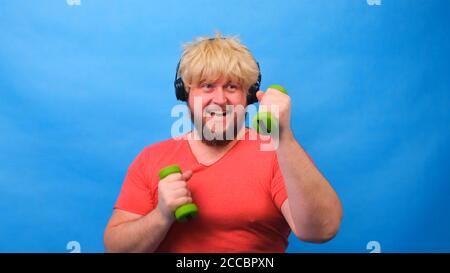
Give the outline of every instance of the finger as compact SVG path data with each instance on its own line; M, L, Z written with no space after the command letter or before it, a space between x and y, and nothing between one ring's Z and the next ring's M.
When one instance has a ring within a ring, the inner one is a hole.
M188 170L184 172L183 171L182 178L183 179L186 181L187 181L191 178L193 174L192 170Z
M264 92L260 90L260 92L259 90L256 94L256 96L259 102L261 102L262 99L264 95Z
M171 190L174 191L180 189L187 189L187 183L184 181L174 181L176 182L172 182L166 185L168 186L166 188Z
M169 182L180 180L182 180L182 175L179 173L173 173L169 175L162 180Z
M181 188L176 190L173 192L173 197L176 198L186 197L190 197L189 195L189 191L185 188Z
M183 205L188 203L192 203L192 198L190 197L181 197L177 199L176 199L175 203L176 207L179 207Z

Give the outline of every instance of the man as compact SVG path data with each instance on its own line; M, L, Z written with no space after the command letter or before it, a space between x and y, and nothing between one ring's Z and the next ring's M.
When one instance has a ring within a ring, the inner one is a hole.
M291 105L289 96L277 90L258 91L260 76L259 67L249 50L235 38L223 38L216 34L216 38L200 38L186 46L177 69L176 83L177 99L186 100L196 129L177 139L171 139L146 147L136 158L130 166L111 218L106 228L104 237L105 249L109 252L285 252L288 243L287 239L291 230L300 240L320 243L332 239L338 231L342 215L342 208L337 195L296 140L290 126ZM277 106L275 115L279 122L279 141L275 150L265 152L261 148L262 138L252 138L256 131L244 127L245 113L241 110L258 99L260 106ZM192 202L199 207L199 215L185 224L175 221L174 212L180 206ZM160 169L173 164L179 165L184 172L177 174L172 174L161 180L157 177Z

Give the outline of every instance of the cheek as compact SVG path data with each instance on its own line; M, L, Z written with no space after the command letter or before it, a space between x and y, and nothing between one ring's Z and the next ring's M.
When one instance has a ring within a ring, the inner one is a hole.
M246 97L246 92L238 92L232 95L228 98L229 102L229 104L236 105L246 105L246 101L247 95Z
M201 96L197 96L194 95L190 96L189 95L188 104L189 105L187 105L190 111L194 113L199 114L203 113L203 111L208 105L208 99Z

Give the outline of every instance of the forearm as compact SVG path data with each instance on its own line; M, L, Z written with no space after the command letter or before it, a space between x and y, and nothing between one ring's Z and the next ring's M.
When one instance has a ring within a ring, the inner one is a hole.
M123 223L109 228L105 235L105 247L107 252L154 252L165 237L172 224L173 220L168 220L160 213L158 209L155 209L145 216L133 221Z
M283 134L277 152L278 159L281 171L283 175L289 202L289 207L295 227L300 236L315 241L329 240L334 236L339 227L342 215L342 209L341 204L337 195L329 183L315 166L301 146L297 142L291 132Z

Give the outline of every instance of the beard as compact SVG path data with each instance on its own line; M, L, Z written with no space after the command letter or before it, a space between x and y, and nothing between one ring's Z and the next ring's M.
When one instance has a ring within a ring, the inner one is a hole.
M239 133L245 124L246 112L242 113L238 111L232 111L228 109L222 111L228 113L224 116L218 117L215 115L210 115L202 113L197 114L189 108L192 121L202 142L203 143L209 146L226 146L235 139L236 139ZM214 107L214 109L221 109L219 107Z

